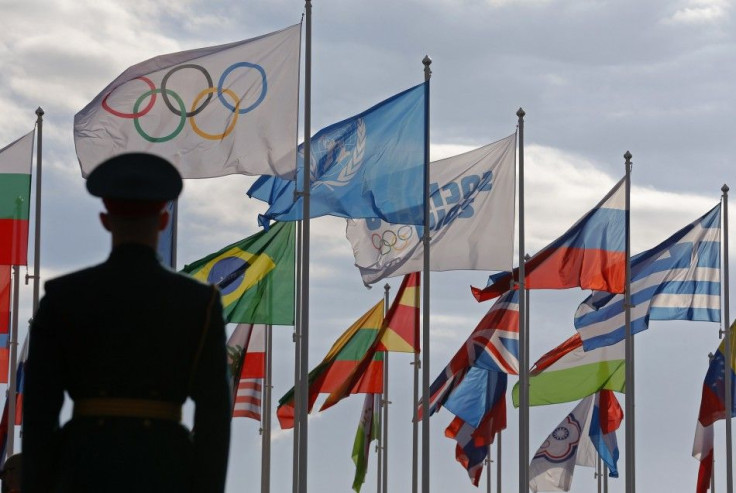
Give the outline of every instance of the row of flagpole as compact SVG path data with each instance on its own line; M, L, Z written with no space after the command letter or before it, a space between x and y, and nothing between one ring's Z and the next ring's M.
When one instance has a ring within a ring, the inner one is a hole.
M19 315L20 269L20 265L13 265L13 276L12 302L11 315L11 322L9 344L9 362L7 396L8 403L7 438L5 450L7 458L13 454L15 449L15 426L17 383L17 358ZM36 117L36 173L34 237L34 275L26 275L25 282L33 278L32 310L34 314L39 304L40 259L41 192L42 178L42 140L43 120L44 110L39 106L35 111ZM4 461L6 457L0 457L0 461Z

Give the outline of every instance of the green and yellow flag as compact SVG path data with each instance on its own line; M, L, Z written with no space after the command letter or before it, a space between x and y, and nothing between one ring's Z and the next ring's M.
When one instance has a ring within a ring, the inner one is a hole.
M185 266L182 271L204 282L217 285L221 291L225 321L232 323L254 323L278 325L294 325L295 271L295 223L291 222L275 223L271 228L232 244L219 251Z
M359 493L362 485L365 481L370 451L370 443L374 440L378 440L380 432L378 412L379 414L380 406L378 402L381 398L380 394L366 394L364 405L353 445L352 458L356 468L352 489Z

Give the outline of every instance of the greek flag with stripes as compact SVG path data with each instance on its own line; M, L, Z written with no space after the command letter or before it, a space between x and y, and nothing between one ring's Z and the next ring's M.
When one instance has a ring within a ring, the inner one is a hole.
M679 231L656 247L632 257L631 262L631 322L632 334L648 329L649 320L667 320L720 321L720 203L706 214ZM580 304L575 316L575 326L581 336L585 351L614 344L625 338L624 295L595 291Z

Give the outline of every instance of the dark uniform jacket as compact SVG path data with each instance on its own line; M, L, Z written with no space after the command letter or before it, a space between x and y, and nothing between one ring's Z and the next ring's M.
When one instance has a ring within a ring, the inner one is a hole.
M224 322L219 292L214 288L162 267L150 247L134 244L117 246L105 263L49 281L32 325L25 386L23 450L24 458L23 493L67 492L71 493L144 492L223 492L229 446L231 402L227 376ZM195 403L194 428L192 432L173 419L76 415L59 429L59 416L66 392L76 404L91 399L105 403L109 398L182 405L189 396Z

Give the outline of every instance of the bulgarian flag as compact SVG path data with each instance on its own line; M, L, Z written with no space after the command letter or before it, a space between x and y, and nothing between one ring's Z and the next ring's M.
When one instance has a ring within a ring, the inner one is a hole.
M529 398L531 406L552 404L575 401L604 389L619 392L625 392L625 351L624 340L613 345L585 351L579 334L575 334L560 345L547 353L538 360L531 369L529 385ZM512 392L514 406L519 407L519 385L517 382Z
M31 172L34 137L34 132L32 131L4 148L0 152L0 265L27 265L27 260L31 178Z
M362 359L346 377L340 386L332 391L320 409L325 410L356 391L360 382L364 380L375 358L385 351L419 352L418 344L419 318L419 287L420 273L412 273L405 276L392 305L384 319L374 343L368 349Z
M308 408L310 412L319 393L331 393L342 387L365 357L369 349L374 346L383 321L384 303L382 299L341 335L319 365L310 371L308 376L309 386L309 399ZM383 393L383 352L374 353L361 375L349 389L351 393ZM279 401L277 416L282 429L294 428L294 388L292 387Z

